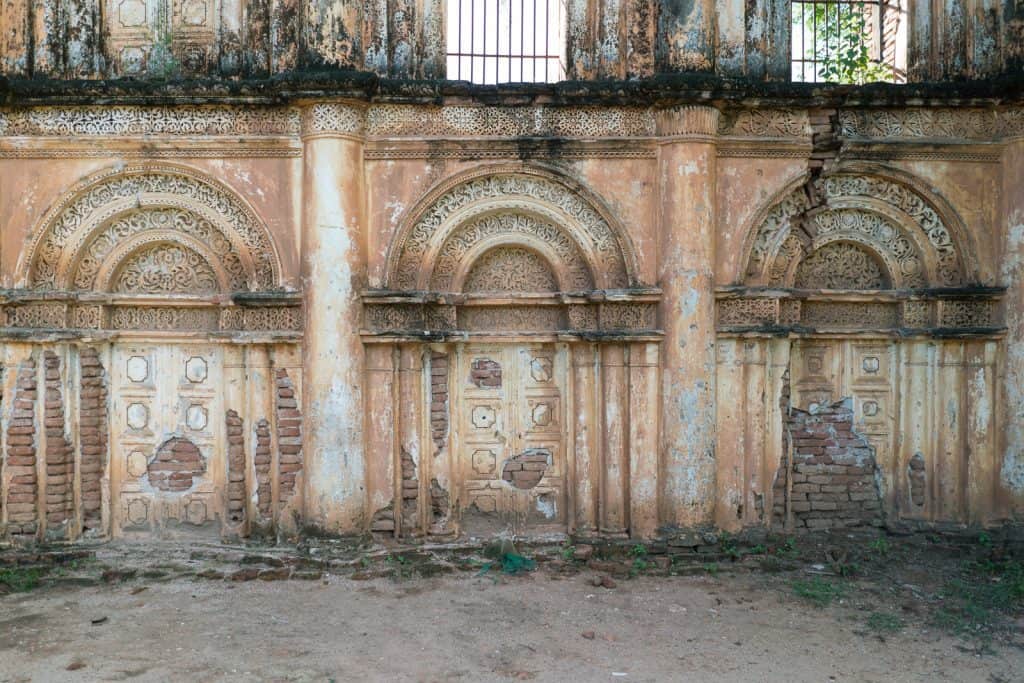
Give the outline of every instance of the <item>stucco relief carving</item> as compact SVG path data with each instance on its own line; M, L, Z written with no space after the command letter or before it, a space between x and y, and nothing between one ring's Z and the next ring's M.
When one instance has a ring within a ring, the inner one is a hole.
M300 133L300 118L298 110L282 107L267 107L263 108L204 105L187 105L172 107L112 106L46 107L16 109L0 113L0 136L22 136L95 137L149 135L173 136L292 136Z
M301 129L302 136L323 135L342 135L359 136L363 134L365 129L365 111L361 107L340 103L316 103L302 110Z
M491 250L476 260L465 279L462 289L464 293L507 292L556 292L560 289L558 283L548 264L534 252L518 247L500 247Z
M949 108L908 108L887 110L843 110L839 112L839 126L841 135L848 137L877 138L948 138L960 140L967 139L992 139L1024 133L1024 118L1018 110L995 111L987 109Z
M367 115L367 133L372 136L387 137L467 137L471 136L502 137L646 137L654 134L654 119L649 109L626 107L533 107L467 106L459 105L430 108L414 105L379 105L370 108Z
M793 138L809 136L811 131L807 112L803 110L775 109L751 109L747 110L723 112L718 122L718 134L728 136L777 137Z
M852 242L860 244L879 257L884 268L880 271L888 287L913 288L932 286L956 287L969 280L960 251L949 230L934 208L921 197L903 185L884 178L849 174L826 177L814 185L813 194L820 198L813 206L806 187L798 188L769 210L752 238L745 276L746 283L791 287L801 259L832 242Z
M194 251L206 250L215 257L215 267L223 269L227 283L234 290L268 290L278 287L279 269L276 252L265 228L248 207L213 182L187 170L169 167L138 166L124 169L112 169L87 180L49 213L27 248L27 284L34 289L94 288L104 267L127 237L142 241L182 242Z
M801 262L797 268L794 286L799 288L816 289L888 289L888 279L876 259L860 246L849 242L833 242L815 251Z
M429 288L443 291L454 284L453 278L463 259L484 241L510 235L557 255L555 269L564 267L566 288L592 288L629 287L633 279L633 251L626 238L611 226L601 212L579 194L546 172L496 169L493 173L483 174L443 187L431 196L425 208L414 212L412 221L397 236L389 258L387 285L390 289L421 290Z
M216 273L203 257L189 249L174 244L157 244L136 252L122 263L114 280L113 290L122 293L167 294L178 293L209 294L216 293L219 289Z

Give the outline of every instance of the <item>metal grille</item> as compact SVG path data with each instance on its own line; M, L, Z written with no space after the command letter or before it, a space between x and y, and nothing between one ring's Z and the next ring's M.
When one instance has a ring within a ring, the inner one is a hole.
M905 82L907 13L902 0L791 0L792 34L792 80L810 82L866 83L874 81Z
M467 80L475 83L490 84L513 82L555 82L565 79L565 0L447 0L447 78L455 80Z

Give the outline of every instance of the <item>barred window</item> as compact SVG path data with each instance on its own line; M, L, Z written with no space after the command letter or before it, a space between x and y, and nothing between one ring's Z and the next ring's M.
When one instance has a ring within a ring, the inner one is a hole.
M791 4L792 32L792 81L862 84L879 81L901 83L906 81L907 24L907 0L793 0Z
M491 84L515 82L555 82L565 79L565 0L447 0L447 78L454 80L465 80L481 84Z

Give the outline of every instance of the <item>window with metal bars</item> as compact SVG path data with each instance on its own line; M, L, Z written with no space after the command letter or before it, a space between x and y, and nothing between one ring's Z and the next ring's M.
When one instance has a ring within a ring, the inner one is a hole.
M516 82L555 82L565 79L565 0L447 0L447 78L454 80L466 80L474 83L489 84Z
M792 33L792 81L827 82L860 84L879 81L901 83L906 80L907 22L906 0L791 0Z

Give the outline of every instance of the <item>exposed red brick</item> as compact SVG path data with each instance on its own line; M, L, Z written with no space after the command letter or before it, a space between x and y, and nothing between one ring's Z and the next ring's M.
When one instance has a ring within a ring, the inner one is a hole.
M914 506L921 507L925 504L926 481L925 462L921 453L915 453L908 463L908 471L907 471L910 487L910 491L911 501Z
M102 503L100 482L105 465L105 458L108 446L108 414L107 410L108 392L106 374L96 349L89 347L80 350L79 429L81 494L84 530L94 530L100 528Z
M35 401L37 392L36 363L32 357L19 364L15 394L14 409L7 431L7 459L4 475L11 475L7 503L8 532L13 536L34 536L38 530L38 489L36 484Z
M227 514L230 521L236 523L244 521L245 517L245 501L246 493L245 470L244 434L243 421L236 410L227 410L226 415L226 425L228 448Z
M875 478L876 464L873 447L853 430L853 408L850 399L818 408L814 413L793 408L788 408L787 433L792 445L793 463L784 455L774 483L773 521L780 526L785 523L787 502L795 529L819 529L881 524L881 501Z
M534 487L540 482L549 463L550 455L548 451L540 449L530 449L507 460L504 464L502 471L502 479L520 489L530 489Z
M470 382L478 388L500 388L502 385L502 370L500 364L496 361L484 358L473 359L470 374Z
M303 466L301 426L301 414L295 394L294 387L286 369L276 370L276 408L278 420L278 462L279 501L282 506L286 505L295 493L297 477Z
M192 488L196 479L205 474L206 464L197 446L187 439L177 437L168 440L158 450L156 456L148 465L148 478L151 485L159 490L171 492L183 492Z
M432 438L435 448L435 456L446 448L449 428L449 397L448 382L449 360L448 354L434 351L431 355L431 426Z
M400 453L402 481L402 517L403 529L413 530L419 527L418 512L419 483L416 472L416 464L411 454L403 447Z
M262 419L257 422L256 431L256 446L254 456L254 465L256 474L257 496L257 508L261 516L269 517L271 513L272 497L271 468L272 461L271 442L271 432L269 420Z

